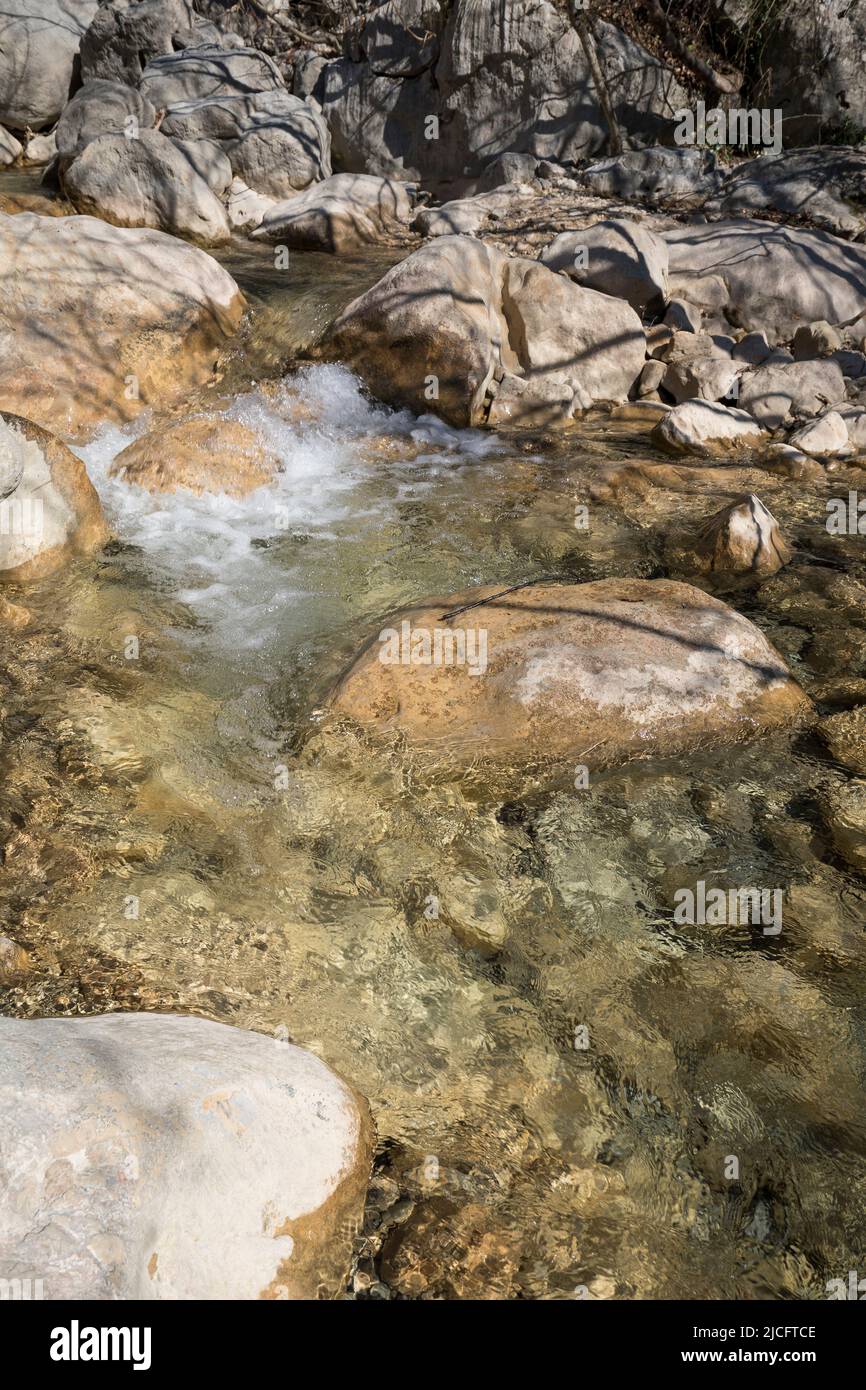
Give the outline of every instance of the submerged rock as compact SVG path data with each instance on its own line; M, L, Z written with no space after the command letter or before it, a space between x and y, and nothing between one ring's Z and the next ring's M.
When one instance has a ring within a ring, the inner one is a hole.
M0 314L0 339L7 347L0 369L0 408L24 415L61 434L80 434L105 420L118 422L132 418L146 405L168 404L209 379L217 357L237 328L246 303L232 277L206 253L154 230L117 228L88 217L45 218L34 214L0 215L0 255L6 268Z
M767 576L775 573L791 560L792 552L784 538L776 520L756 495L749 493L717 512L702 529L693 547L693 553L699 568L712 573Z
M336 1296L347 1276L352 1236L360 1221L371 1160L371 1128L365 1105L321 1060L287 1042L194 1017L128 1013L96 1017L24 1020L0 1017L0 1112L4 1137L0 1173L7 1198L0 1213L0 1276L42 1278L50 1299L294 1299Z
M866 775L866 705L860 705L854 708L823 718L817 726L817 731L827 746L831 756L839 763L858 774Z
M811 705L776 652L752 623L724 604L688 585L669 581L605 580L576 586L536 584L499 597L495 585L399 612L365 647L331 696L331 709L378 736L398 736L436 762L460 766L476 762L528 766L567 759L596 768L638 757L680 755L702 746L736 742L811 719ZM448 620L450 609L486 601Z
M136 440L118 454L111 465L110 473L151 492L174 492L180 487L198 494L209 492L241 497L272 481L279 468L279 460L248 426L222 416L198 415L166 426L159 426Z
M58 568L72 555L86 555L100 548L110 536L97 493L89 480L84 464L65 444L29 420L4 412L0 413L0 582L20 582L37 578Z
M822 798L822 811L836 849L845 860L861 874L866 874L866 782L860 781L829 787Z
M627 303L576 285L534 261L509 256L470 237L438 237L397 265L335 320L316 355L343 361L357 371L374 395L390 404L435 413L457 426L484 424L500 397L512 423L536 418L539 411L552 423L563 423L598 401L624 401L644 364L645 338L639 318Z

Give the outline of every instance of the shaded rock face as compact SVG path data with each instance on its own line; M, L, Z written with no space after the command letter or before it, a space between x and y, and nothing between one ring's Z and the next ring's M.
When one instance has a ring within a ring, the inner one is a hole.
M39 130L56 121L68 100L74 77L75 60L82 37L97 9L97 0L7 0L0 15L0 123L15 130Z
M118 81L97 79L89 81L82 86L65 108L55 131L57 151L63 160L70 160L91 141L104 134L125 135L132 139L141 130L151 129L155 125L156 112L149 102L135 89Z
M404 184L370 175L339 174L328 178L290 199L276 203L264 216L254 238L280 242L295 248L337 253L349 252L363 245L377 242L400 226L405 227L411 214L411 200Z
M118 454L111 466L110 473L151 492L171 492L184 488L199 495L206 492L241 497L272 481L279 468L279 461L275 454L266 448L252 430L239 422L220 416L199 415L165 426L161 426L137 439Z
M210 378L216 359L238 327L245 303L233 279L206 253L159 232L143 229L121 229L89 217L43 218L27 213L0 217L0 257L6 267L0 313L0 341L6 349L0 362L0 408L24 415L62 435L82 435L104 420L119 422L133 418L144 405L170 404Z
M286 88L284 81L272 59L255 49L239 49L225 50L211 45L163 55L149 62L140 79L140 91L158 110L198 99L237 96Z
M705 211L716 216L736 216L771 209L793 216L806 216L815 224L834 233L849 234L861 232L865 223L860 209L866 202L866 153L852 148L820 146L801 150L786 150L778 154L766 154L737 166L727 178L716 195L705 204Z
M169 108L161 126L161 132L175 139L191 140L210 139L220 143L230 161L233 174L256 191L272 198L285 198L330 175L330 133L322 115L305 101L279 88L233 95L207 96L177 103Z
M866 16L861 6L838 0L788 0L773 13L772 53L772 86L768 104L784 108L784 143L808 143L838 128L866 130L866 93L862 57L866 44Z
M498 598L495 585L397 613L361 653L332 696L331 708L377 735L398 735L436 760L464 766L477 760L526 766L566 758L597 768L644 756L672 756L703 746L735 742L811 718L811 706L776 652L750 622L719 601L690 586L669 581L605 580L581 585L534 585ZM447 611L483 598L488 602L448 620ZM441 661L436 661L436 631L452 634L450 647L440 638ZM425 632L434 658L423 663ZM465 659L460 663L457 635L461 634Z
M574 161L602 147L606 134L582 46L566 15L546 0L508 0L502 5L479 4L476 0L457 0L446 8L421 0L390 0L356 28L347 57L327 65L321 79L322 106L332 133L336 169L426 179L479 175L492 158L506 151ZM668 125L685 95L670 72L613 26L600 21L596 27L598 48L620 120L627 129L653 138Z
M602 160L583 171L582 178L590 192L600 196L617 196L631 199L645 197L663 199L704 197L715 191L721 179L715 155L710 151L696 148L659 146L632 151Z
M639 312L667 298L668 278L668 250L663 240L638 224L612 218L580 231L561 233L542 254L541 261L550 269L563 272L577 283L610 295L625 299Z
M257 191L275 198L286 198L331 174L330 134L323 116L303 101L286 93L283 100L296 104L279 122L271 121L251 124L227 149L233 173Z
M65 444L29 420L4 412L0 413L0 582L24 582L57 570L70 556L92 554L109 539L109 531L97 493L90 482L83 463Z
M824 320L835 325L861 314L866 294L866 249L823 232L814 232L743 219L705 225L681 226L662 234L669 248L670 274L689 299L688 284L703 282L709 277L724 284L728 301L719 307L730 323L750 331L766 331L770 343L789 339L801 324Z
M4 1189L11 1195L0 1214L0 1277L40 1276L49 1299L293 1299L337 1296L347 1275L352 1239L362 1212L371 1158L371 1128L365 1104L318 1058L286 1042L193 1017L128 1013L69 1019L0 1019L0 1101L4 1138L1 1165Z
M362 377L373 394L391 405L407 405L419 413L432 411L457 426L485 423L491 410L509 401L508 417L512 423L542 418L562 423L599 400L623 401L643 367L646 339L639 319L627 303L583 288L529 260L510 257L470 237L440 237L391 269L372 289L348 306L333 324L317 354L332 360L343 360Z
M202 42L196 28L196 17L191 0L112 0L100 5L81 43L81 72L85 82L95 78L109 79L132 85L138 84L150 60Z
M230 232L225 209L204 178L198 174L182 151L158 130L142 131L136 139L107 134L89 143L63 174L63 190L78 212L97 216L117 226L152 228L196 241L205 246L219 245L229 240Z

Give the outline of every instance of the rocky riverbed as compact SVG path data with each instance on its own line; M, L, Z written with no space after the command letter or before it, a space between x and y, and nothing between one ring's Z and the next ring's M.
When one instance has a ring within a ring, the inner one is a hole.
M0 842L0 1105L16 1198L0 1221L0 1279L43 1279L47 1297L815 1299L856 1264L866 1233L863 1112L866 820L866 556L858 498L866 464L866 269L855 145L819 167L809 148L733 162L647 140L607 160L603 125L576 126L558 154L534 133L530 64L519 140L488 158L498 104L469 59L490 38L456 6L387 3L337 57L296 58L292 73L186 6L158 6L82 5L81 82L69 102L20 86L5 123L24 136L0 180L0 499ZM478 114L458 180L408 137L395 144L364 111L403 111L435 74L439 116ZM657 133L677 92L660 82L642 112ZM610 63L634 42L606 24ZM407 46L425 15L430 51ZM385 51L385 20L404 37Z

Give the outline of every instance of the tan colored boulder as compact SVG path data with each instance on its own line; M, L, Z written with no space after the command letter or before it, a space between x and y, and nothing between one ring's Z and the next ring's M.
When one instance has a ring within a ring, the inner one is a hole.
M71 555L88 555L104 545L110 535L97 494L88 477L84 464L65 444L32 421L0 411L0 475L8 478L0 502L0 582L19 582L39 578L61 566ZM12 625L23 626L13 618ZM14 485L6 489L14 476Z
M710 573L763 576L772 575L790 561L793 553L784 538L776 520L756 495L749 493L720 510L705 524L691 549L697 569Z
M431 762L460 767L473 763L530 767L568 759L592 767L616 764L635 757L680 755L702 746L733 743L812 719L812 707L779 656L753 624L721 602L683 583L624 579L576 585L538 584L502 595L495 585L399 612L369 641L331 696L331 709L377 736L396 737L424 752ZM474 604L451 618L449 612Z
M0 259L4 267L0 317L0 408L24 415L61 435L82 435L104 420L120 422L134 418L144 406L169 405L209 379L217 358L237 329L246 304L232 277L207 253L150 229L122 229L85 217L48 218L23 214L0 217Z
M347 307L330 329L315 355L345 362L363 378L373 395L392 405L409 407L419 413L434 412L455 426L484 425L502 382L508 398L507 417L511 424L526 418L535 424L540 406L547 413L559 398L558 417L564 423L597 402L623 402L645 361L645 336L637 313L624 301L581 287L537 262L507 255L469 236L445 236L433 240L387 272L377 284ZM527 388L514 387L512 377L525 378Z
M209 492L241 497L272 481L279 468L279 459L265 447L251 429L237 421L221 416L198 415L164 427L159 426L127 446L112 462L110 473L151 492L173 492L182 487L197 494Z

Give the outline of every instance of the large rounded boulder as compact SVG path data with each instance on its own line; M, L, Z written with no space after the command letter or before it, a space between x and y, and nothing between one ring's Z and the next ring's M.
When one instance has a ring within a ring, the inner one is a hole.
M636 757L673 757L706 746L730 744L810 720L813 709L776 651L752 623L723 603L690 585L663 580L611 579L579 585L537 584L503 594L492 586L396 613L366 645L333 693L330 708L375 736L397 739L422 752L431 763L460 767L475 763L527 767L568 760L593 768L614 765Z
M74 82L76 61L82 37L98 8L98 0L6 0L0 14L0 124L16 130L40 130L56 121L68 100Z
M320 356L345 362L363 378L373 395L390 404L435 413L456 426L498 423L565 423L597 402L623 402L645 363L645 335L638 315L626 302L577 285L535 261L510 256L469 236L443 236L413 253L347 307L331 327L317 351Z
M44 1297L54 1300L311 1299L338 1295L348 1274L352 1238L362 1214L371 1160L371 1126L365 1103L318 1058L283 1040L192 1017L128 1013L97 1017L24 1020L0 1017L0 1184L6 1196L0 1211L0 1278L42 1279Z
M4 266L3 295L0 305L0 408L25 416L62 435L84 435L103 420L120 422L134 418L145 405L170 405L210 379L217 359L239 325L246 303L231 276L205 252L155 230L118 228L89 217L48 218L28 213L0 217L0 257Z

